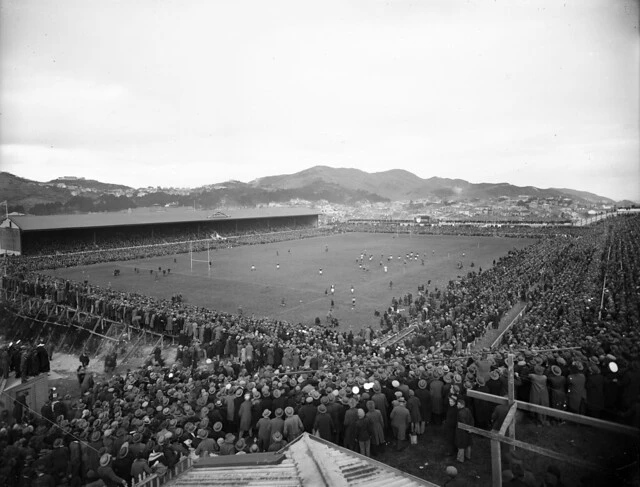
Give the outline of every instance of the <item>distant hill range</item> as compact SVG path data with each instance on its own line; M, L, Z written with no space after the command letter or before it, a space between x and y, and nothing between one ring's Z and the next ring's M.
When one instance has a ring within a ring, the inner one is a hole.
M460 179L450 179L435 177L423 179L410 172L398 169L374 173L370 173L356 169L316 166L293 174L264 177L247 183L237 181L217 182L189 190L136 188L73 177L63 177L47 182L36 182L0 171L0 201L8 200L10 210L40 214L74 211L115 211L138 206L165 205L196 205L204 207L247 207L272 203L286 204L292 200L325 201L336 204L355 205L365 202L424 200L435 202L475 201L488 203L502 198L521 199L565 198L588 205L599 204L617 204L612 200L592 193L562 188L541 189L532 186L520 187L505 183L473 183ZM627 200L618 204L630 204Z
M346 169L316 166L294 174L265 177L252 181L250 184L256 187L272 190L314 186L318 184L336 184L348 190L355 190L375 194L392 201L428 199L467 200L490 200L502 197L515 198L519 197L552 198L564 197L589 203L615 204L613 200L591 193L567 189L542 189L531 186L521 187L505 183L480 183L476 184L460 179L451 179L435 177L423 179L408 171L397 169L382 172L370 173L356 169Z

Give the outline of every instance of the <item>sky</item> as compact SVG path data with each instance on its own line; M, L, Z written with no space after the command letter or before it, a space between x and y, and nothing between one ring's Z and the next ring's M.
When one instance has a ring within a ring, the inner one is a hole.
M263 176L294 173L316 165L357 168L370 172L401 168L423 177L461 178L473 182L506 182L520 186L561 187L589 191L609 198L640 200L640 79L639 0L269 0L135 0L0 0L0 170L43 182L62 176L76 176L139 187L156 186L195 187L234 179L247 182Z

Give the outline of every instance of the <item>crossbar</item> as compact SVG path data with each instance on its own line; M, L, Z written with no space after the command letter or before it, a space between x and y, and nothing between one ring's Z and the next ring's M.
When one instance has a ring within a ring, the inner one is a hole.
M579 459L541 447L507 437L494 432L488 431L472 426L460 422L457 427L466 431L497 441L511 445L529 451L580 467L600 471L607 471L606 468L589 461Z
M608 431L635 437L640 434L640 430L629 426L602 420L564 411L534 404L522 401L515 401L518 409L535 413L538 413L576 423L594 427ZM505 397L492 395L487 393L472 390L468 390L467 395L475 399L480 399L499 404L507 404L509 400Z

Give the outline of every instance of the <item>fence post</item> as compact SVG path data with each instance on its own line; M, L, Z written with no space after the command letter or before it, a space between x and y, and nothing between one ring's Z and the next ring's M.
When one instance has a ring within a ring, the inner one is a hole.
M498 440L494 439L490 440L491 450L492 474L492 487L502 487L502 478L501 455L501 446Z
M515 401L514 358L515 357L513 353L509 353L507 358L508 374L508 400L509 408L511 408ZM515 440L516 418L514 417L510 423L508 429L508 433L510 438ZM510 451L513 452L515 451L515 446L510 444Z

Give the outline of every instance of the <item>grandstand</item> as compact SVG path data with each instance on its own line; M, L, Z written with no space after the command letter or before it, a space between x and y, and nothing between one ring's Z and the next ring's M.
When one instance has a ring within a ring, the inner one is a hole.
M216 211L212 210L193 210L182 208L143 209L131 210L127 212L39 216L25 215L10 215L0 223L0 253L27 255L53 253L59 249L80 251L111 247L111 240L130 241L134 246L160 240L171 241L179 236L190 235L193 239L207 238L214 232L221 234L244 232L257 229L263 231L275 227L318 226L318 213L306 208L265 208Z

